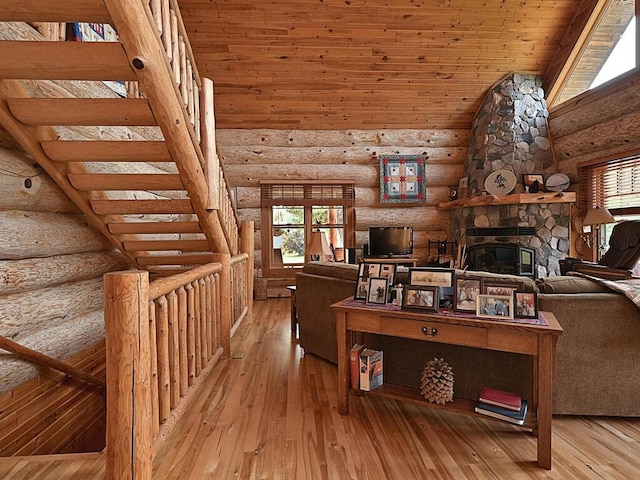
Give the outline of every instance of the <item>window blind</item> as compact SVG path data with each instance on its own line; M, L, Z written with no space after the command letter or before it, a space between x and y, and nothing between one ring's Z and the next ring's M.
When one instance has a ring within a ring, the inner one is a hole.
M635 155L598 164L584 166L579 168L579 175L581 187L579 201L580 211L585 212L590 208L597 206L607 208L608 210L633 207L640 207L640 155Z
M261 203L263 206L280 205L297 205L301 206L318 205L329 206L334 205L349 206L353 206L355 202L355 182L351 183L329 183L325 182L303 183L289 183L261 181Z

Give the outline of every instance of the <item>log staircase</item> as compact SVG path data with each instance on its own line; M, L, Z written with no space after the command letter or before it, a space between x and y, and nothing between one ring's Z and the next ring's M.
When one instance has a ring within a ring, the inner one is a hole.
M10 40L0 42L0 123L68 195L96 228L110 240L137 268L150 271L153 276L164 276L182 272L210 262L212 253L237 254L239 240L238 225L229 190L215 148L212 82L199 76L184 29L176 0L63 0L52 2L33 0L5 0L0 11L0 22L90 22L111 24L118 34L118 42L90 42ZM107 81L127 82L140 97L99 96L53 97L43 92L56 91L45 87L51 81L79 81L100 83ZM124 139L105 139L98 133L110 130L129 132ZM152 140L134 133L141 127L155 133Z

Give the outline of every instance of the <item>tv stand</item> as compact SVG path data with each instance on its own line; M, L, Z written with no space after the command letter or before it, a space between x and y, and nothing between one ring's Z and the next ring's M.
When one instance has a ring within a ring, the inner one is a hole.
M364 262L376 263L380 263L395 264L399 266L403 266L415 268L420 260L416 257L402 256L392 256L390 257L362 257Z

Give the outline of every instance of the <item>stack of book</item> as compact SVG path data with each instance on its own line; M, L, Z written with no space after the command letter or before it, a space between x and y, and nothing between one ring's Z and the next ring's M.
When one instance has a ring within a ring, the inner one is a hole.
M382 352L367 348L363 345L355 344L350 352L350 368L351 388L367 391L373 390L379 387L383 384L383 375Z
M475 407L475 412L515 424L520 425L524 424L527 411L527 402L519 396L512 393L499 390L488 387L484 387L481 392L479 400Z

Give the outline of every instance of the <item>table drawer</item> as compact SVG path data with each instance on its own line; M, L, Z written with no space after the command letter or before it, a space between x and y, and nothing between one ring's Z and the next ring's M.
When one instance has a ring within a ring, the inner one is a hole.
M403 320L391 317L382 317L380 321L380 333L385 335L408 338L466 346L487 347L487 329L481 326L477 326L459 325L434 321L425 321Z

